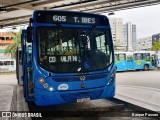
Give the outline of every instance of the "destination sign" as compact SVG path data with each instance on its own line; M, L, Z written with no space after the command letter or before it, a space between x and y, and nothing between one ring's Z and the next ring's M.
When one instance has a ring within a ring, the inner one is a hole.
M108 24L108 20L105 16L99 15L90 14L84 13L68 12L64 12L50 11L42 12L40 11L36 13L36 22L41 23L45 23L62 24L81 24L98 25L106 25Z
M65 55L61 55L63 56L48 56L48 62L51 63L59 63L72 62L77 62L78 60L77 61L77 56Z

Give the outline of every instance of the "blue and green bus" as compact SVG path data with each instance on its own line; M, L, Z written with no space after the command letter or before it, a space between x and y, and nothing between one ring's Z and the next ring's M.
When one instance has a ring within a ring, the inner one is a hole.
M23 79L25 100L28 102L31 101L35 102L37 106L44 106L67 103L80 102L84 102L90 100L107 98L115 96L115 74L116 70L114 62L114 54L112 38L111 34L111 30L108 18L106 16L81 12L65 11L54 11L38 10L33 12L33 18L30 19L29 25L27 29L22 31L22 47L23 69Z
M115 56L116 70L119 71L137 70L148 70L153 68L156 58L155 53L155 51L139 51L137 52L115 52Z

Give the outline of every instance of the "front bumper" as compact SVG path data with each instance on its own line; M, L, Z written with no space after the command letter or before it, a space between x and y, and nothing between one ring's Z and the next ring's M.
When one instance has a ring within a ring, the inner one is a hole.
M90 97L91 100L97 99L101 99L113 97L115 94L115 83L112 84L108 86L107 85L104 87L97 88L84 90L68 91L55 91L51 92L44 90L36 88L35 91L35 102L37 106L46 106L60 104L68 103L72 103L76 102L78 98L83 98Z

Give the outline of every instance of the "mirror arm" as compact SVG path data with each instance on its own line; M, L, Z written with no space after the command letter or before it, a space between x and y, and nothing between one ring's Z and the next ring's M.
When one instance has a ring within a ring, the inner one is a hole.
M27 42L31 43L32 41L32 36L33 32L32 34L33 31L32 26L33 20L34 19L30 18L29 26L27 28Z

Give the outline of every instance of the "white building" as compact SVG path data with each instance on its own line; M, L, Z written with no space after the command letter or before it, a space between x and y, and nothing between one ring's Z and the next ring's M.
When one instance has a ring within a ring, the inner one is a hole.
M152 36L148 36L150 37L145 37L137 39L137 43L135 44L137 44L137 48L135 49L140 50L150 50L152 47Z
M124 42L124 46L129 50L127 51L132 51L136 49L136 25L132 24L131 22L127 22L127 23L123 25L123 30Z
M121 18L109 18L111 28L113 40L114 46L116 46L118 48L124 48L123 37L123 19Z
M136 46L137 34L136 25L134 23L132 26L132 46L134 50L136 50Z

